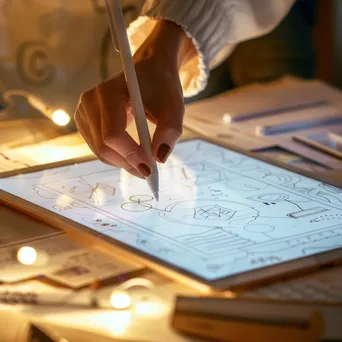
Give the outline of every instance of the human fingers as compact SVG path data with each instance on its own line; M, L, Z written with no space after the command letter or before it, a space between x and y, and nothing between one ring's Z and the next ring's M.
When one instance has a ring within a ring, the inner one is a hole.
M167 102L163 102L163 106L159 108L153 110L158 112L156 123L156 129L153 138L152 146L153 148L153 154L158 162L165 163L181 136L182 135L182 131L184 112L184 106L182 100L180 101L175 101L172 107L167 104Z
M81 135L93 153L93 154L97 156L97 153L93 138L87 121L85 117L85 115L83 107L81 103L79 103L76 110L74 117L75 122L77 130Z
M119 154L130 164L146 177L150 176L151 170L151 161L140 146L136 142L126 131L128 113L131 113L131 107L127 100L127 95L116 92L115 96L110 92L108 92L111 87L98 88L97 97L101 113L101 122L96 117L96 125L101 125L102 139L106 146L117 152ZM118 118L113 121L113 108L115 109Z
M79 105L75 114L75 119L76 125L78 130L85 140L92 151L98 158L102 162L113 166L122 168L131 174L137 177L144 179L143 175L139 172L123 158L118 154L113 151L107 146L101 146L102 151L98 151L97 146L100 146L95 143L91 130L89 125L87 116L82 104Z

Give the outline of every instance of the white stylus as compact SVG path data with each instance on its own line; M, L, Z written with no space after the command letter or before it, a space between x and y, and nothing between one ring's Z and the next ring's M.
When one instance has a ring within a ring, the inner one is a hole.
M104 0L110 29L113 42L115 48L120 54L121 60L129 94L141 146L149 159L152 167L151 174L146 179L149 186L156 200L159 200L159 178L157 165L152 153L151 138L149 133L145 111L141 96L131 51L127 35L126 27L123 14L121 7L120 0Z

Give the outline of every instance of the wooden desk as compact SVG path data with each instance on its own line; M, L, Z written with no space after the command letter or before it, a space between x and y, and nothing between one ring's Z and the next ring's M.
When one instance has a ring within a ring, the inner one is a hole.
M169 320L173 305L173 300L176 294L194 294L194 290L181 285L152 272L146 272L143 276L153 280L156 287L155 292L151 294L150 301L146 303L145 307L140 310L122 311L109 311L91 309L87 310L82 310L65 307L54 308L38 306L23 308L19 306L14 307L1 304L0 309L11 311L17 310L27 312L31 315L43 318L54 323L70 326L78 327L89 331L95 331L104 335L113 337L138 340L155 341L197 341L193 339L186 338L177 334L169 328ZM9 210L1 205L0 210L2 222L6 224L6 229L12 230L19 224L29 227L33 230L38 226L45 226L21 214ZM81 138L77 133L71 137L75 145L84 146ZM197 136L190 131L186 130L183 139L190 138ZM104 292L112 291L115 286L110 286L99 290ZM90 296L90 290L81 290L80 294L84 296ZM59 146L63 146L68 143L66 137L64 141L59 141ZM335 172L334 176L339 177L339 172ZM51 229L49 226L44 228Z

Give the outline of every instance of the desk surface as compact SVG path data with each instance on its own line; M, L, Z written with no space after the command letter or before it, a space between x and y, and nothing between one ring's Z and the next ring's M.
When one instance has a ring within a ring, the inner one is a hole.
M106 336L138 341L197 341L197 339L187 338L178 334L169 327L169 323L173 308L174 299L176 295L182 294L193 296L197 292L191 288L182 285L146 269L139 276L152 282L155 286L152 291L144 288L138 289L133 293L133 300L138 302L131 309L123 311L112 311L88 308L82 309L71 306L20 306L0 305L0 320L3 325L6 321L11 322L10 327L0 334L0 341L10 341L11 337L16 336L17 330L16 326L10 318L12 313L26 314L33 318L42 319L50 323L99 334ZM327 283L330 278L335 284L334 292L338 297L337 302L342 304L341 268L334 273L330 271L323 271L319 274L304 277L296 281L292 280L287 286L279 289L279 284L269 287L263 287L245 294L251 297L275 299L278 293L278 299L285 299L282 294L285 289L289 300L294 300L298 294L295 290L299 288L299 293L309 286L314 287L321 280ZM39 278L12 285L12 290L20 292L32 292L49 294L59 298L69 298L71 304L79 300L87 302L94 294L93 290L87 288L74 292L70 289L50 282L43 278ZM44 231L51 236L51 228L9 208L0 205L0 215L2 219L0 229L5 226L7 230L12 232L24 224L27 229L42 233ZM117 285L115 282L98 288L95 295L101 299L108 298ZM329 294L324 298L324 291L320 287L318 299L327 299L332 294ZM4 285L0 286L0 291L9 288ZM100 337L96 340L101 342ZM299 285L303 285L300 290Z
M49 321L68 326L75 326L90 331L101 333L107 336L138 340L159 341L195 341L195 339L189 339L177 334L169 328L169 320L175 294L194 294L194 290L174 282L152 272L148 272L143 276L153 280L156 288L153 293L143 293L150 299L137 310L121 311L86 310L74 309L67 307L54 308L37 306L27 308L16 306L16 307L1 305L0 309L23 312L28 312L39 317L43 317ZM64 158L64 151L71 158L78 154L85 155L91 153L78 134L55 140L54 145L60 148L63 153L57 156L60 160ZM47 230L51 229L19 214L11 212L2 206L0 210L0 217L6 217L8 225L2 225L0 229L15 230L16 225L26 225L32 233L41 231L42 226ZM37 163L43 155L47 156L46 149L52 148L48 142L32 149L31 154L25 148L17 153L29 153L25 156L31 160L32 164ZM35 281L22 285L24 290L40 286L42 291L70 294L70 290L53 287L44 283ZM115 285L109 285L98 291L103 294L113 291ZM326 171L333 177L340 180L340 171ZM197 136L189 130L185 130L183 138L189 138ZM79 292L79 296L90 296L91 290L86 289ZM9 328L8 334L12 333Z
M64 326L71 326L99 333L108 336L128 339L156 341L185 341L190 340L180 336L168 328L169 315L172 310L173 299L176 293L193 294L193 290L176 283L154 273L149 272L143 277L151 278L156 285L158 296L154 296L139 312L134 311L111 312L100 310L78 310L67 307L54 309L52 313L50 307L41 307L35 306L27 308L15 306L0 305L0 309L22 312L28 310L30 314ZM67 159L91 154L80 135L76 133L66 137L56 138L47 142L41 143L30 148L25 146L16 150L16 157L25 156L30 164L34 165L48 157L52 153L46 153L52 144L60 153L55 153L56 159L61 161L67 153ZM11 231L11 240L5 243L10 243L20 238L15 232L17 227L25 225L34 236L42 238L44 229L47 234L51 234L51 228L0 205L0 216L2 217L1 232ZM24 291L35 288L38 292L37 283L41 288L41 290L49 292L54 291L70 294L69 290L52 287L44 283L36 281L32 283L25 282L20 286ZM15 325L8 329L6 339L15 336ZM111 292L116 286L112 285L100 290L99 294ZM183 137L188 138L195 137L191 131L185 129ZM81 290L78 295L85 297L90 295L90 290ZM158 319L158 325L153 323ZM4 336L0 336L1 341Z
M135 296L143 296L148 298L137 310L121 311L111 311L96 309L79 309L66 306L62 307L54 307L52 312L51 307L41 306L22 307L18 305L14 306L0 305L0 316L1 310L18 311L18 313L29 312L30 315L45 319L53 323L76 327L108 336L139 340L140 339L152 341L165 341L165 338L170 341L184 341L189 340L178 335L168 328L168 324L174 296L177 294L194 294L194 290L176 283L153 272L146 270L141 276L152 281L155 286L155 290L153 292L142 289L135 294ZM16 231L16 227L23 225L30 230L34 230L41 233L45 229L46 234L51 234L51 228L9 208L0 205L0 214L2 218L1 232L4 226L9 231ZM29 292L30 291L52 293L57 296L71 296L72 290L57 286L53 286L45 280L36 279L23 282L19 284L15 285L17 291ZM117 285L113 284L102 287L97 291L99 298L107 296ZM92 291L86 288L77 292L77 296L85 299L90 298ZM159 324L153 324L157 319ZM10 334L11 330L6 333Z

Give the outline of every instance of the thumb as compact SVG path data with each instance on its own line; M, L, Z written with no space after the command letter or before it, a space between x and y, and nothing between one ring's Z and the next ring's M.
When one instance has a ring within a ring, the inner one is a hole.
M158 162L165 163L180 138L182 134L182 130L184 113L184 106L183 103L180 109L176 110L169 108L165 108L159 112L157 117L156 128L153 138L152 146L153 152L154 157Z

